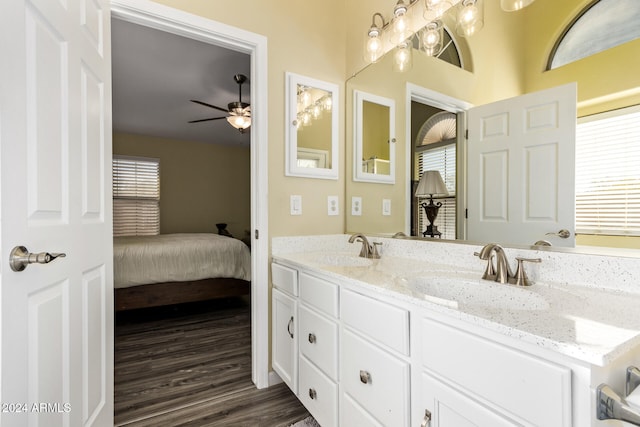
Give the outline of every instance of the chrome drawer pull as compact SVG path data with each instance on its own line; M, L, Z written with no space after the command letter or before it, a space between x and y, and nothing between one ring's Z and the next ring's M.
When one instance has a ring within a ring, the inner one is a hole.
M287 330L289 334L292 339L294 338L293 331L292 333L291 327L294 321L294 317L292 315L289 321L287 326Z
M315 389L310 388L309 391L309 396L312 400L316 399L317 395Z
M431 413L429 410L425 410L425 415L422 422L420 427L429 427L431 422Z
M315 334L311 333L309 333L308 338L309 343L313 343L312 344L316 342L316 338Z
M362 370L360 370L360 381L364 384L369 384L373 381L372 380L370 373L366 371Z

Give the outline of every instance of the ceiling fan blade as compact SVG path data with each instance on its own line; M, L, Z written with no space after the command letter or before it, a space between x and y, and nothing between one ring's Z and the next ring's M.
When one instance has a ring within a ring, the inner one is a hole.
M187 123L195 123L207 121L211 121L216 120L225 119L225 117L217 117L215 118L211 118L196 120L190 121Z
M205 106L221 111L228 113L228 110L223 108L212 105L201 101L196 100L192 100L190 101L204 106Z

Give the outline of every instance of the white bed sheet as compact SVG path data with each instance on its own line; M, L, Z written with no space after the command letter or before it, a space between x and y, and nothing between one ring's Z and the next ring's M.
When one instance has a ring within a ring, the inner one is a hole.
M151 236L130 236L114 238L114 288L123 288L146 284L169 282L177 282L210 278L235 278L251 281L251 258L249 249L244 243L236 239L209 233L182 233Z

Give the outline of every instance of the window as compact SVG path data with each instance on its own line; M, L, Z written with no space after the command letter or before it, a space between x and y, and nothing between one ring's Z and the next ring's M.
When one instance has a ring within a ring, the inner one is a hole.
M417 180L419 180L423 172L429 170L438 170L442 177L449 193L449 197L439 198L434 197L434 203L442 202L438 215L434 223L442 234L440 238L447 239L456 239L456 233L456 145L455 142L431 148L428 145L416 148L416 162ZM417 198L418 204L416 208L417 216L417 227L416 234L421 235L429 223L426 217L424 210L419 205L424 202L428 203L428 197Z
M113 215L114 225L113 236L142 235L158 235L160 230L159 211L160 190L159 159L136 157L114 156L113 161Z
M591 3L577 17L558 41L556 46L552 51L547 69L553 69L625 43L640 37L640 0L600 0Z
M579 119L576 136L576 228L578 233L589 234L640 236L640 106L636 106Z

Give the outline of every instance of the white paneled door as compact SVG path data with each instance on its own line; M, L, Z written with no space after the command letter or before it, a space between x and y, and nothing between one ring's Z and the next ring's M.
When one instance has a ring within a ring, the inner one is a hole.
M576 85L573 83L469 109L468 118L469 133L468 144L468 177L475 177L468 180L468 240L480 242L495 242L509 244L531 245L540 240L547 240L554 245L575 247L575 142L576 120ZM559 236L561 230L567 230L570 235Z
M0 302L1 306L0 425L5 426L113 426L113 339L111 161L110 15L108 0L3 0L0 4L0 208ZM47 264L30 264L21 272L12 271L9 264L10 253L15 246L24 246L31 252L59 252L67 254Z

